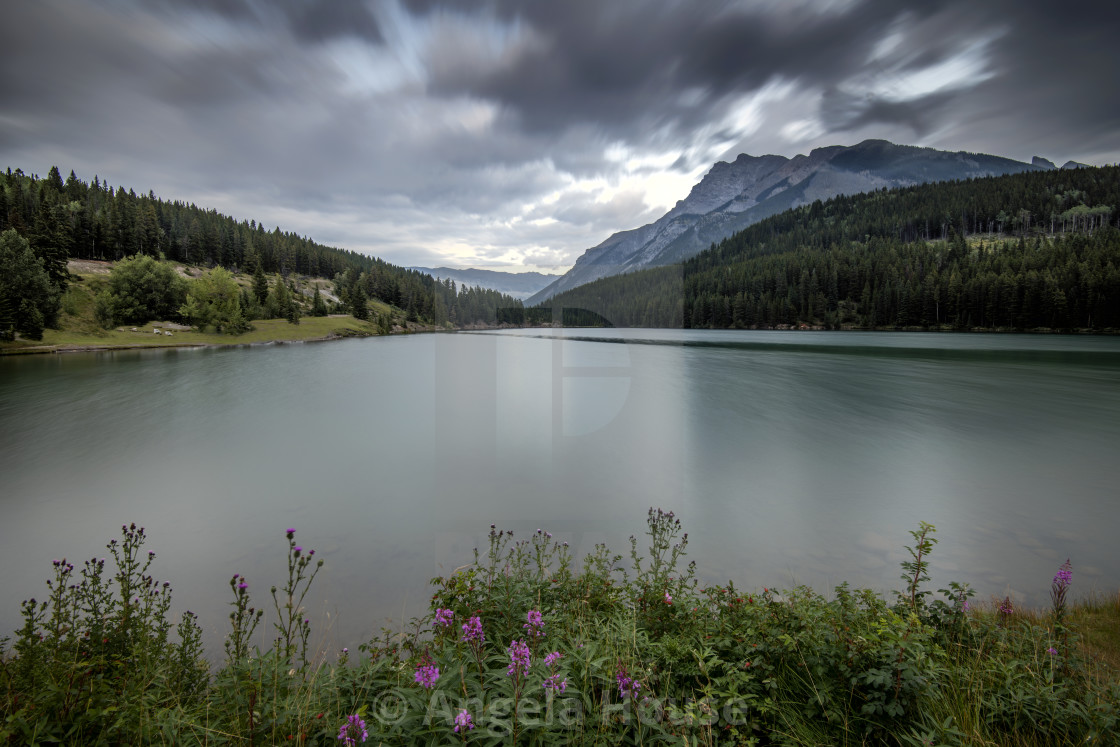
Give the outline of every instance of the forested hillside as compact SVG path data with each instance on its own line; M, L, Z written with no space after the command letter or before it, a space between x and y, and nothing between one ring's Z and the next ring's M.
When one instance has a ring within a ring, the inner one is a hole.
M343 309L366 319L365 300L380 300L402 310L404 319L434 324L493 324L498 308L521 306L519 301L494 291L457 286L356 252L321 245L304 236L268 229L254 220L242 221L180 201L167 201L109 185L96 176L88 184L71 172L65 182L55 166L44 179L15 170L0 174L0 234L6 237L0 246L7 278L0 281L0 335L13 330L31 335L57 321L60 300L69 282L66 266L69 259L119 260L138 255L202 267L221 267L237 272L332 278ZM311 298L296 300L309 306Z
M884 328L1120 329L1120 166L1039 172L925 185L836 198L782 213L745 229L685 263L601 280L555 297L543 308L574 307L596 311L616 326L731 328L798 326Z

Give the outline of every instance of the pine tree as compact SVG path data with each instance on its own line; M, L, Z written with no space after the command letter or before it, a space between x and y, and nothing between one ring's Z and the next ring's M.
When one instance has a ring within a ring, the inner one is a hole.
M328 309L317 286L314 293L311 316L324 317L328 315Z
M252 290L258 304L264 306L267 300L269 289L268 281L263 270L262 263L257 256L254 263Z
M367 320L369 316L369 311L365 294L360 285L355 285L350 293L350 304L352 316L359 320Z
M272 293L268 296L267 311L266 311L268 318L287 318L292 300L290 292L287 286L281 277L277 276L274 284Z

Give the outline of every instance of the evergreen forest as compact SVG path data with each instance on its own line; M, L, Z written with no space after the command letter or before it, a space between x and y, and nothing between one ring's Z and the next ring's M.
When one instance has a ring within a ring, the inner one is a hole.
M277 227L270 231L255 220L239 220L180 201L168 201L110 185L96 176L88 184L71 172L64 181L58 168L52 166L46 178L25 174L19 169L0 172L0 280L0 335L10 339L15 331L36 340L44 328L58 324L60 306L70 280L67 264L70 259L115 261L143 257L202 268L219 268L255 276L253 291L232 300L227 331L238 332L254 318L285 317L296 323L299 313L347 312L362 320L369 317L368 301L381 301L400 311L400 321L443 326L495 323L499 309L521 307L521 302L498 292L441 281L353 251L326 246ZM151 308L98 309L107 324L156 318L191 318L179 305L187 296L184 287L164 294ZM332 309L320 298L297 292L288 300L281 285L297 290L293 278L333 278L337 301ZM281 277L285 282L273 282L273 292L282 298L270 300L264 275ZM167 306L169 297L178 301Z

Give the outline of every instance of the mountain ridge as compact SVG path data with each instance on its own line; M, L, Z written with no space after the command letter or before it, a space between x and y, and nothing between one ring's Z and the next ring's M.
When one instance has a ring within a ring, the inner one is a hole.
M515 273L475 268L459 269L444 267L433 268L413 266L406 268L430 275L438 280L450 279L460 285L474 286L497 291L518 299L523 300L544 288L559 276L535 272Z
M718 161L681 201L655 222L614 234L579 257L571 270L525 301L526 305L536 305L561 292L598 279L643 268L672 264L687 259L747 226L788 209L843 194L852 194L929 182L971 178L1049 169L1052 165L1032 164L987 154L945 151L872 139L850 146L825 146L794 156L740 154L733 162Z

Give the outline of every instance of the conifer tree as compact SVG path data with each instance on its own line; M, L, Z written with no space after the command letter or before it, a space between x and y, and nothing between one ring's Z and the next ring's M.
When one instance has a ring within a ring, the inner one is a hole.
M366 295L359 285L355 285L350 293L350 301L351 313L356 319L363 320L368 320L369 312Z
M257 302L262 306L266 305L269 289L268 282L263 270L262 263L259 257L255 257L252 289Z
M324 317L328 315L328 309L317 286L314 293L311 316Z

